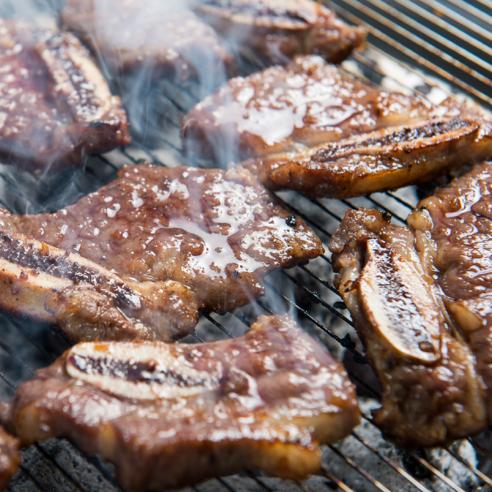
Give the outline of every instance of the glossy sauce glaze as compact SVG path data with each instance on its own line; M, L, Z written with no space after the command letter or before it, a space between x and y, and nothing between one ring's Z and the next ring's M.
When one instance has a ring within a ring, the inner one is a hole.
M409 224L419 230L429 231L436 247L434 266L439 272L439 283L446 295L453 299L468 299L492 292L492 195L492 164L485 163L474 166L472 171L441 189L437 189L433 196L420 202L417 210L409 217Z
M138 491L159 490L192 484L211 476L230 474L252 467L296 480L316 471L321 465L319 444L333 442L345 436L359 422L359 411L354 388L343 368L323 347L297 327L293 319L287 316L264 316L257 320L246 335L235 339L201 344L127 343L88 343L76 345L49 367L37 372L33 379L21 385L7 411L3 413L24 444L57 436L71 438L87 452L96 452L116 464L116 478L125 489Z
M190 287L206 307L225 309L244 304L262 293L261 278L272 269L290 267L318 256L323 250L319 240L300 218L292 221L289 212L280 206L274 197L265 190L249 172L239 168L228 171L181 168L168 169L146 165L123 168L117 180L73 205L53 214L16 216L4 215L1 219L6 226L50 244L79 254L130 280L145 281L176 280Z
M381 127L422 120L429 114L430 109L418 98L396 93L389 93L373 86L368 85L345 74L333 65L328 65L318 56L297 57L288 67L273 67L247 77L233 79L193 108L183 121L185 143L189 149L197 152L210 150L205 147L221 142L220 137L229 139L229 144L238 144L239 158L264 155L276 152L302 149L330 141L337 141L351 135L367 132Z

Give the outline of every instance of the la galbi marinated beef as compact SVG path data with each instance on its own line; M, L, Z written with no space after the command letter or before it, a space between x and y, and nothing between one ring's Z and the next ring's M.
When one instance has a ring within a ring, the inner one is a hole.
M225 311L247 304L263 294L262 278L273 269L294 267L320 255L324 250L319 239L301 218L293 216L258 181L250 172L239 167L226 171L212 169L206 170L185 167L167 168L143 164L122 169L117 179L100 190L53 214L15 216L5 213L0 216L0 222L6 227L53 246L81 256L113 272L126 282L149 284L170 281L178 282L188 287L200 305L209 310Z
M27 315L34 319L58 325L74 340L107 340L160 339L169 341L181 338L193 331L198 319L199 304L191 289L175 281L146 281L124 280L101 266L75 253L71 253L0 226L0 308L16 315Z
M126 489L133 491L159 490L193 484L210 477L234 473L245 469L258 468L280 477L299 479L317 471L321 464L320 444L333 442L345 436L359 422L359 412L354 389L341 365L330 356L323 347L301 331L289 316L266 316L258 319L245 336L224 341L199 344L130 343L126 342L89 343L76 345L49 367L37 371L33 379L20 385L11 403L2 412L5 420L24 445L56 436L69 438L90 453L96 453L115 463L117 480Z
M476 107L448 100L436 106L415 97L386 91L355 79L317 57L299 57L286 67L274 67L248 77L233 79L194 107L183 120L182 125L185 147L190 154L215 158L221 165L246 159L241 164L258 177L263 184L273 190L291 189L312 197L347 198L421 182L434 178L462 165L479 161L492 154L492 121Z
M86 154L104 152L129 143L130 139L126 115L117 96L112 95L106 82L88 52L71 33L57 33L47 30L35 30L24 23L0 19L0 63L2 67L0 74L0 154L5 162L14 163L38 175L48 172L55 172L82 165Z
M475 358L463 340L454 333L448 321L440 293L433 283L433 270L416 247L414 235L406 227L391 226L389 218L379 212L362 209L358 211L348 210L339 228L328 246L333 253L333 268L337 274L335 283L354 320L355 327L365 347L367 355L383 386L382 407L374 411L374 421L387 437L403 445L415 447L427 447L445 444L482 430L487 422L485 399L482 383L477 373Z
M362 27L349 26L339 19L333 11L320 3L309 0L198 0L195 10L197 14L207 21L237 49L250 48L256 56L266 63L286 63L297 54L319 54L329 61L335 63L342 62L355 48L363 46L366 34Z
M452 182L444 188L435 190L434 195L421 201L414 212L408 217L408 223L415 234L418 248L427 263L427 268L433 270L443 297L443 301L454 322L468 342L477 359L477 370L482 377L487 389L487 395L489 422L492 422L492 339L491 332L492 310L492 195L492 164L487 162L474 166L470 172Z

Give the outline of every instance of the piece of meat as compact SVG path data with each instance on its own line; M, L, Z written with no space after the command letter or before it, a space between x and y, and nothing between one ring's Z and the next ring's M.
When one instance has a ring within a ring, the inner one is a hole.
M307 151L250 160L242 163L271 190L293 189L309 197L347 198L421 183L447 173L451 170L483 159L492 154L492 126L484 128L478 120L458 117L447 117L430 120L410 126L392 127L352 137L338 142L328 143Z
M86 343L74 346L48 368L37 371L33 379L20 385L8 408L4 408L3 419L25 445L56 436L70 438L89 453L96 453L115 464L117 481L126 489L133 491L163 490L196 483L210 477L234 473L251 468L258 468L285 478L300 479L319 470L321 454L318 445L342 439L359 421L359 411L354 388L340 363L333 359L323 347L297 327L293 319L287 316L265 316L258 319L245 336L224 341L199 344L132 343L128 342Z
M0 226L0 308L16 315L23 314L37 320L59 325L73 340L108 340L159 339L170 341L184 337L193 331L198 320L198 310L200 306L189 288L175 281L139 281L123 280L113 273L77 254L54 247Z
M0 429L0 492L6 489L11 479L19 469L20 459L18 452L19 446L19 441L6 432L1 426Z
M480 431L486 426L486 406L482 383L476 372L475 358L463 340L449 326L443 303L433 282L432 272L425 257L421 258L415 247L416 238L409 229L390 225L390 218L379 212L361 209L357 211L348 210L329 247L333 254L333 268L337 273L335 284L351 314L370 361L383 387L382 406L374 412L374 421L388 438L404 446L427 447L442 445Z
M180 2L145 0L141 1L133 0L67 0L60 14L61 29L75 32L110 69L116 75L135 73L145 74L145 79L156 79L162 77L168 77L183 82L191 78L199 78L202 84L212 88L225 80L225 74L233 72L232 57L222 46L216 33Z
M26 24L0 19L0 122L0 156L38 175L48 172L55 172L83 164L85 155L91 153L101 153L130 142L127 119L119 98L112 95L106 82L88 52L71 33L59 34L48 30L37 31Z
M292 215L247 171L239 167L226 171L179 167L170 169L143 164L122 169L117 179L100 190L53 214L15 216L4 212L0 217L0 221L4 226L64 250L80 255L115 273L125 281L138 282L159 282L173 280L189 287L199 301L208 310L226 311L249 303L263 294L262 278L273 269L294 267L318 256L325 250L313 231L307 227L302 219Z
M356 79L316 56L298 56L287 67L275 66L249 76L234 78L195 106L182 121L184 149L189 153L201 157L214 158L224 164L253 157L263 157L284 152L298 152L330 142L335 142L348 137L390 126L417 123L426 119L435 108L416 97L387 91Z
M436 190L433 196L422 200L408 219L408 223L415 232L422 255L426 257L429 267L433 269L447 308L459 328L466 337L477 359L477 368L487 388L489 422L492 422L492 256L492 164L487 162L474 166L470 172L452 182L444 188Z
M366 33L362 27L349 26L340 20L333 11L320 3L309 0L198 0L195 11L229 41L237 50L248 46L264 63L275 64L285 64L297 54L319 54L330 62L338 63L345 59L356 48L360 47L364 44Z

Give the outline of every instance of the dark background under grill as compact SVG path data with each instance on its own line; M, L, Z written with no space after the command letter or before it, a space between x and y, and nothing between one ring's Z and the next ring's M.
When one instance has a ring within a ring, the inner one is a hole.
M449 91L471 96L486 108L491 107L492 39L492 1L333 0L331 6L348 22L365 25L370 33L366 51L356 53L342 65L347 71L392 89L408 90L433 99L443 96ZM212 480L190 490L213 491L352 491L487 491L492 490L491 466L488 434L459 443L449 449L429 452L401 451L384 441L368 419L350 437L334 446L326 447L323 473L302 483L286 482L254 472ZM157 165L201 165L185 161L180 149L179 120L198 99L199 89L192 84L181 87L169 82L162 82L145 91L144 104L132 109L129 116L140 121L131 147L89 158L84 169L38 180L7 165L0 165L0 205L16 213L55 211L116 178L116 171L123 166L149 160ZM202 316L195 335L187 338L188 343L219 339L244 333L257 315L275 312L290 312L297 316L302 327L327 345L334 354L345 361L362 397L364 414L369 418L369 407L378 400L378 388L363 357L348 313L333 287L329 253L307 265L266 277L266 297L234 314ZM16 491L116 491L111 466L85 454L65 440L50 440L22 451L23 463L10 488ZM0 392L4 401L12 397L15 386L32 376L33 371L50 363L72 344L57 328L0 315ZM402 223L417 201L447 180L443 179L420 186L348 200L309 200L293 193L278 194L286 205L308 222L326 244L347 208L372 207L391 212L396 223ZM472 465L462 458L473 451L473 445L478 459ZM244 74L257 68L253 63L242 60ZM122 89L114 80L115 90Z

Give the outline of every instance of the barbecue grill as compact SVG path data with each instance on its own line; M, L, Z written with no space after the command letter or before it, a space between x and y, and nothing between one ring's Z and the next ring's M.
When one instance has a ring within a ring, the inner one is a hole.
M346 492L381 491L430 491L483 492L492 490L492 444L487 434L465 440L445 449L422 452L398 449L384 440L370 421L370 407L378 404L379 390L363 355L348 313L333 287L329 253L306 265L270 275L265 281L266 295L252 305L227 315L209 314L201 317L196 333L184 341L199 342L241 335L258 314L290 312L298 317L301 326L328 346L333 354L343 358L361 395L365 422L345 440L326 449L322 473L302 483L287 482L254 472L212 480L193 489L237 492L282 490L311 492L338 490ZM437 103L450 92L473 98L489 110L492 105L491 88L492 60L492 0L332 0L331 6L346 22L365 25L370 35L366 51L355 53L341 65L348 72L392 90L411 91ZM207 163L191 162L181 153L178 122L201 97L200 88L192 83L181 86L169 81L161 81L145 91L145 105L129 106L129 117L137 134L130 146L88 159L83 169L40 179L8 166L0 165L0 205L16 213L50 212L70 204L114 179L119 168L145 161L160 165L203 165ZM22 451L23 465L9 487L14 491L117 491L111 467L96 457L86 455L67 441L54 439ZM30 378L35 370L52 362L73 343L58 328L37 324L29 320L0 315L0 391L3 399L10 399L17 385ZM447 181L449 176L420 186L348 200L308 199L290 192L278 194L286 206L299 215L316 231L325 244L336 229L346 209L362 206L381 209L392 214L394 223L402 223L419 200ZM245 75L261 68L253 58L241 57L241 70ZM114 90L120 90L119 80L112 80Z

